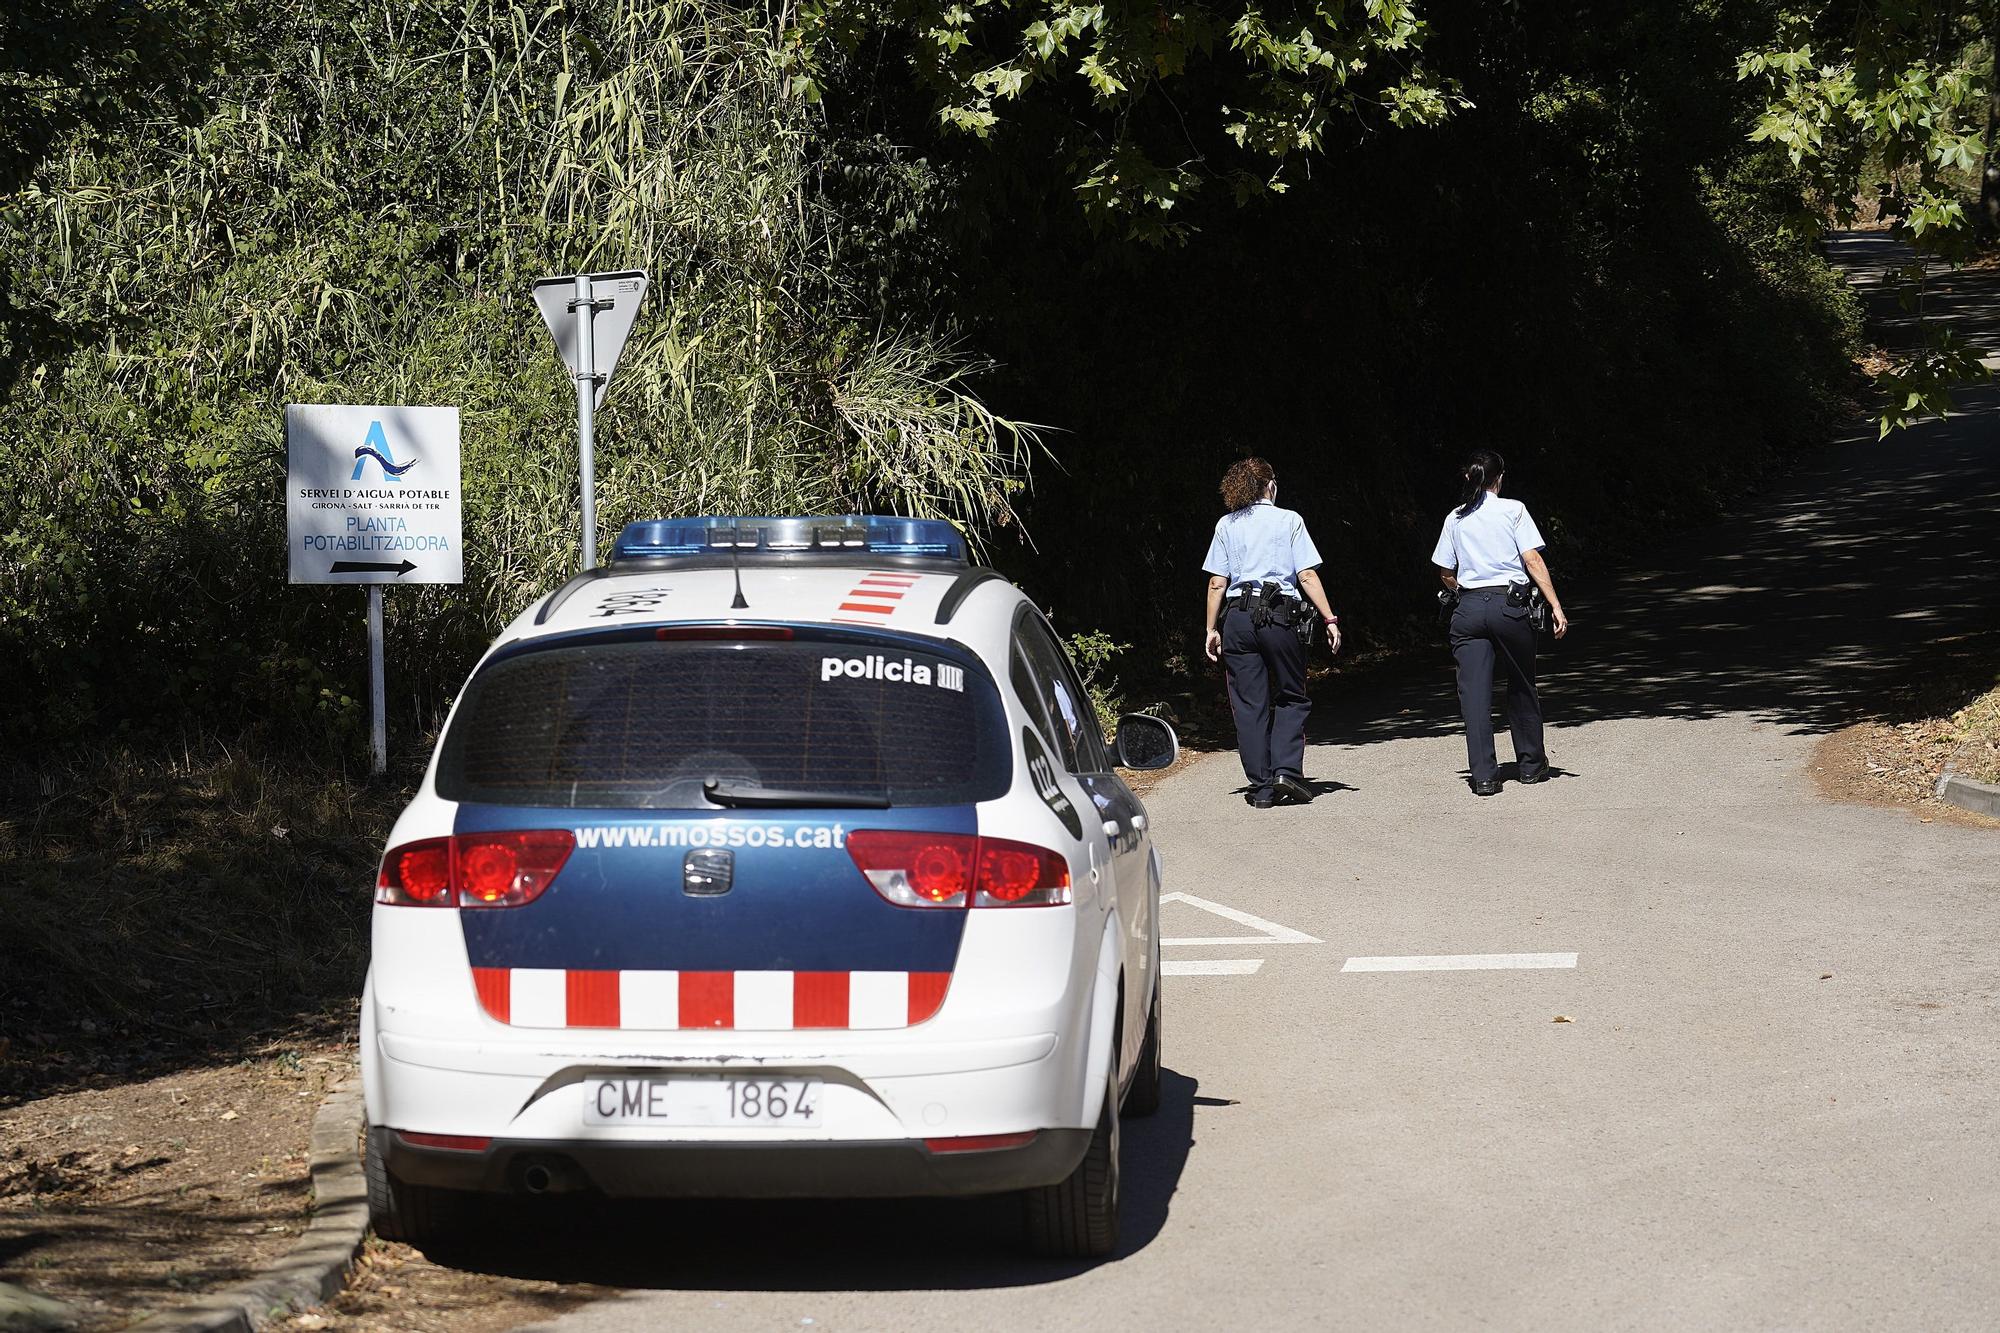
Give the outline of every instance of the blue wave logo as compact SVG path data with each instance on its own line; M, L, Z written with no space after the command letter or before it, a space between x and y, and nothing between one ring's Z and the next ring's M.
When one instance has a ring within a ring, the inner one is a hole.
M376 461L386 481L399 481L419 460L414 456L407 462L399 464L395 461L381 423L375 420L371 424L363 443L354 450L355 465L350 480L361 481L366 462L371 458Z

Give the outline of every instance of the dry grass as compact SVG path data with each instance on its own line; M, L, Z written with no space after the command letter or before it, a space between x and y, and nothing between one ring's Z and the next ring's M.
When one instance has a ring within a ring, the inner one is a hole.
M1922 756L1926 766L1941 773L1946 769L1977 781L2000 784L2000 687L1995 687L1947 717L1904 724L1896 729L1915 752Z
M365 933L374 865L388 826L408 793L401 781L373 783L306 758L257 755L211 736L173 746L51 758L13 770L0 790L0 920L7 922L0 982L0 1106L66 1087L106 1086L169 1068L235 1061L280 1034L327 1035L349 1026L365 965Z
M1955 692L1961 706L1940 705L1935 713L1899 722L1879 719L1857 724L1827 738L1817 750L1813 768L1824 792L1837 798L1921 807L1931 818L1941 814L1958 822L1959 816L1936 797L1940 779L1947 771L1981 782L2000 783L2000 686L1974 695L1969 687Z

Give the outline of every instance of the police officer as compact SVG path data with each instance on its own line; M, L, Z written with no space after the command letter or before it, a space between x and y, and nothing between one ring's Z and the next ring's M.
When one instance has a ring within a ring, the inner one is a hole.
M1298 513L1275 506L1276 478L1267 461L1253 456L1229 468L1219 487L1228 512L1219 520L1203 568L1210 576L1206 595L1205 650L1210 661L1224 660L1241 761L1251 788L1250 805L1269 809L1277 799L1304 803L1314 795L1302 776L1304 731L1311 704L1305 692L1306 643L1300 632L1303 618L1316 613L1324 621L1331 651L1338 652L1341 634L1316 571L1321 559Z
M1486 797L1499 792L1492 717L1492 685L1496 661L1504 666L1508 680L1509 725L1521 783L1539 783L1550 774L1543 742L1543 718L1536 684L1535 631L1529 619L1529 579L1549 602L1555 637L1564 637L1568 623L1540 549L1545 542L1523 503L1500 497L1505 463L1496 452L1476 451L1465 464L1463 504L1448 514L1432 558L1444 584L1458 598L1450 624L1450 641L1457 664L1457 690L1465 724L1471 790Z

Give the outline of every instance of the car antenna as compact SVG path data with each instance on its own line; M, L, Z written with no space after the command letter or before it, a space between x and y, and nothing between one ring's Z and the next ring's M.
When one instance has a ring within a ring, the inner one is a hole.
M732 558L732 569L735 587L731 610L749 609L742 589L740 563L740 537L741 529L739 524L732 528L731 550Z

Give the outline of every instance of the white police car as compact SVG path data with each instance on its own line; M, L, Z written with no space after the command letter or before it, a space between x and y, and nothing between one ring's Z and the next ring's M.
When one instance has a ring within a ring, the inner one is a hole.
M897 519L729 518L639 522L624 530L611 563L578 576L509 625L462 690L420 791L397 822L381 865L360 1037L369 1129L367 1173L377 1229L390 1238L439 1239L474 1193L597 1190L608 1196L855 1196L1022 1192L1030 1246L1051 1256L1101 1256L1116 1243L1120 1114L1148 1114L1160 1099L1159 866L1141 804L1113 770L1170 764L1178 742L1162 720L1128 716L1107 748L1075 670L1033 603L993 571L971 566L950 524Z

